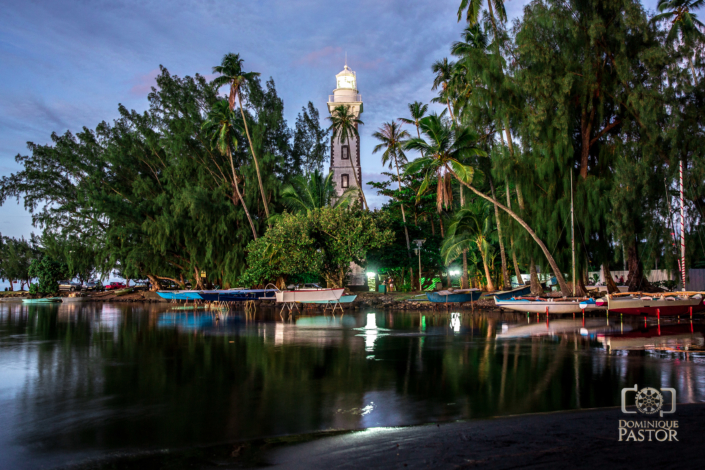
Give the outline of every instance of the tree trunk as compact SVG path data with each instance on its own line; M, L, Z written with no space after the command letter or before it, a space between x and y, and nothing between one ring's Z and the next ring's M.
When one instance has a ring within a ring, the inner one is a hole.
M442 218L442 216L439 212L439 222L441 234L441 237L444 238L444 228Z
M195 280L196 286L196 290L202 290L203 288L202 279L201 281L200 273L197 267L195 266L194 265Z
M9 283L9 291L14 291L14 286L13 288L14 281L12 279L8 279Z
M492 293L495 289L494 284L492 278L490 274L489 267L486 260L486 256L481 247L480 246L480 250L483 263L485 272L485 274L487 281L487 291Z
M159 290L159 282L157 278L153 275L152 274L148 274L145 276L149 279L150 283L150 291L154 292L158 290Z
M463 249L463 268L461 280L461 288L464 289L468 289L468 276L467 255L467 249Z
M611 274L608 262L603 262L602 268L603 270L603 276L605 281L605 285L607 286L609 294L620 292Z
M252 220L244 199L239 191L239 187L232 157L232 152L228 146L228 156L230 160L233 177L233 183L236 193L237 197L242 204L248 220L252 230L254 239L257 240L257 234Z
M252 143L242 105L240 92L238 95L238 99L240 106L241 113L248 141L255 165L261 196L262 198L266 216L269 222L269 213L268 206L265 195L261 178L260 171L257 158ZM232 156L231 159L232 162Z
M410 279L410 283L411 291L414 291L415 289L414 270L414 268L410 266L409 271Z
M431 225L432 235L435 236L435 227L433 221L433 217L429 217L430 223Z
M510 224L510 246L512 253L512 259L514 267L517 280L517 284L524 285L523 278L517 262L516 253L514 245L513 232ZM507 178L505 180L507 207L511 208L511 202L509 186Z
M543 295L543 289L541 286L539 281L535 263L533 257L531 257L530 262L530 275L531 295Z
M643 266L638 254L638 248L635 236L635 240L628 246L627 251L628 260L627 261L629 271L627 280L628 290L630 292L638 292L642 291L649 292L654 289L644 276L643 271Z
M555 260L545 245L527 223L514 212L510 209L494 200L467 183L461 180L455 172L448 166L446 166L447 170L451 172L455 178L477 195L490 202L495 204L506 212L520 224L529 234L539 246L547 259L558 282L562 293L564 297L568 296L570 291Z
M407 250L408 257L411 257L410 246L410 241L408 231L406 224L406 219L405 215L404 204L400 203L401 207L402 217L404 225L405 236L406 240ZM399 170L398 163L396 155L395 156L395 164L398 180L398 184L399 190L401 193L401 183Z
M503 289L507 290L511 289L511 285L509 281L509 276L507 266L506 254L505 252L500 218L495 195L494 185L491 177L488 177L492 194L493 203L496 221L498 236L499 241L502 271L501 272L503 280Z

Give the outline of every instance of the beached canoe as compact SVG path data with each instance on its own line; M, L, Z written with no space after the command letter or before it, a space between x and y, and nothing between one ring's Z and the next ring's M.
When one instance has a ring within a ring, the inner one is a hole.
M200 300L201 296L199 295L199 291L189 290L177 290L173 291L157 291L157 294L162 298L168 300Z
M566 314L573 313L579 313L585 310L586 312L600 310L606 308L584 299L555 299L533 298L514 298L507 300L499 300L495 298L495 303L497 307L521 312L534 313Z
M628 293L612 294L597 300L596 304L606 308L611 312L629 315L660 316L688 315L694 313L705 311L704 297L703 292L681 292L647 293Z
M520 286L514 289L506 291L500 291L487 293L487 296L492 296L499 300L508 300L512 298L520 297L531 293L531 288L530 284L525 286Z
M430 302L437 303L461 303L475 301L482 295L482 291L478 289L463 289L461 290L430 292L426 293L427 298Z

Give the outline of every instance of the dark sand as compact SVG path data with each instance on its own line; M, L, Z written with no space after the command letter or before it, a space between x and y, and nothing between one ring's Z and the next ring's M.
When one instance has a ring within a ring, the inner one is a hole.
M362 431L314 434L261 440L203 448L180 450L149 455L116 457L105 461L88 463L75 468L203 469L268 467L288 469L478 468L504 469L515 468L590 468L681 469L705 467L705 404L678 405L676 414L650 418L679 421L678 442L619 442L618 426L621 419L644 419L644 415L623 415L619 408L525 415L408 427L371 429Z

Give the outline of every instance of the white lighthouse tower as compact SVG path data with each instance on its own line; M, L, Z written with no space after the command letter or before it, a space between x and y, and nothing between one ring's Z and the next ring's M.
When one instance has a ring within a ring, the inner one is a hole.
M331 164L330 171L336 184L337 195L341 196L348 187L356 187L356 179L353 171L356 171L358 176L357 180L361 183L360 148L359 136L346 136L345 143L341 142L341 136L337 135L331 142ZM333 91L333 95L329 95L328 108L331 115L335 107L342 105L349 107L350 110L358 119L363 110L362 100L357 88L356 75L347 65L347 60L344 69L336 75L336 87Z

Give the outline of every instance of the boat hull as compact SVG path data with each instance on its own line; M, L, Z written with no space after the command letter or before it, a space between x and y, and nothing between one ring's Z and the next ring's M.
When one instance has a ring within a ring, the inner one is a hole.
M276 291L272 289L252 289L248 290L224 291L204 291L198 292L201 298L206 301L235 302L241 302L253 300L274 300Z
M482 291L477 291L467 293L444 295L434 292L426 292L427 299L431 302L436 303L461 303L475 301L482 295Z
M341 296L339 300L338 299L338 303L342 304L346 304L354 302L354 301L357 297L357 295L349 295L347 296ZM323 300L319 300L321 301L302 301L302 303L323 304L327 304L336 301Z
M307 289L288 291L281 291L276 293L276 302L293 302L338 301L341 297L344 291L343 287L338 289L315 289L307 290Z
M512 290L499 292L495 293L489 293L488 295L494 297L499 300L510 300L511 298L525 295L529 295L531 291L531 285L527 286L523 286Z
M579 313L584 310L587 312L605 309L596 305L588 305L583 309L580 304L580 301L576 300L565 301L561 300L556 301L550 300L535 300L521 299L499 300L495 299L496 306L502 308L521 312L536 313L562 314Z
M162 298L168 300L200 300L201 298L198 291L157 291L157 294Z
M664 298L644 299L640 298L608 298L607 303L610 312L628 315L651 316L666 316L689 315L691 310L694 313L705 311L705 305L703 305L703 299L683 299L667 300Z

